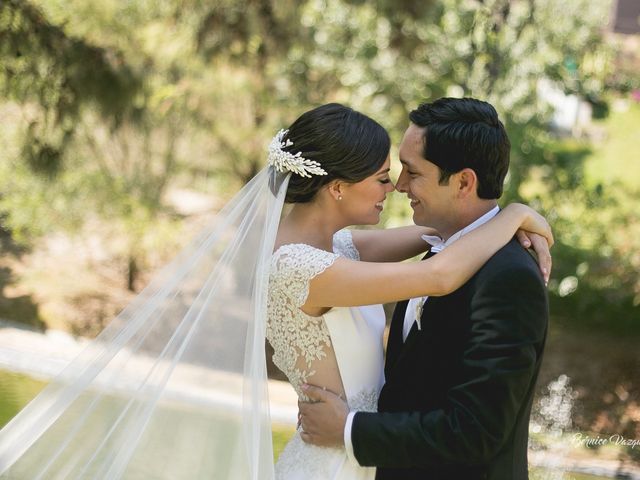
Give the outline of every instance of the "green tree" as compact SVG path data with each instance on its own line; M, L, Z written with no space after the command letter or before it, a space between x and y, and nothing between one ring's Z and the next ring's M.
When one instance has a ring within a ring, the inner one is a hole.
M145 256L144 245L152 224L157 227L162 209L160 200L174 170L178 138L184 130L179 112L182 107L171 100L173 90L165 88L154 76L145 77L140 67L151 60L142 48L137 56L131 54L141 39L135 35L135 15L125 16L123 11L117 12L130 23L126 25L106 20L117 11L114 3L111 12L104 3L82 22L71 22L63 12L70 4L49 2L39 8L29 2L11 1L1 5L0 17L6 41L2 43L3 69L1 79L4 94L21 108L10 117L23 128L10 130L8 141L24 145L20 151L5 152L2 168L5 172L0 205L8 214L5 221L19 239L26 240L55 228L78 229L87 220L98 214L128 240L119 253L127 264L127 286L133 290ZM133 44L126 49L120 49L126 42L110 44L105 40L110 34L127 32ZM103 26L90 34L84 29L92 24ZM86 4L77 9L87 14ZM137 19L145 14L139 9Z
M140 87L140 81L124 61L122 54L116 50L98 47L82 39L68 35L62 28L49 22L40 10L32 3L20 0L5 0L0 5L0 91L5 97L29 106L23 143L23 156L34 171L52 175L58 170L64 151L74 135L76 123L83 107L90 104L101 114L102 118L114 124L131 112L132 100Z
M498 108L512 140L512 163L504 200L524 199L543 209L561 228L558 273L577 268L570 244L579 231L561 206L565 202L591 202L598 194L581 186L583 155L566 155L549 128L550 108L539 96L538 81L544 77L565 91L599 102L610 75L612 53L603 41L601 28L609 3L581 0L560 5L550 0L443 0L438 2L331 0L284 1L262 0L224 0L213 4L199 0L121 2L117 0L57 0L22 2L11 0L0 9L0 25L9 25L11 42L3 42L3 88L12 102L21 104L21 151L15 151L16 135L5 132L10 147L4 153L6 171L20 174L20 180L4 184L1 207L15 231L26 230L35 214L77 225L96 213L127 241L120 254L128 266L127 284L133 288L137 271L144 270L148 244L158 245L149 232L161 221L169 225L179 220L163 200L169 187L186 186L228 196L265 164L264 148L272 134L311 106L332 101L347 103L381 121L397 141L407 124L407 112L420 103L446 95L485 98ZM27 158L30 165L60 163L49 160L49 150L64 152L65 165L56 181L32 178L14 162ZM387 224L408 221L408 208L398 198L387 211ZM46 231L48 222L31 222L31 230ZM31 113L54 120L29 122ZM630 295L633 285L625 281L623 291ZM620 210L619 225L629 220ZM598 232L605 232L605 224L597 221ZM41 70L54 72L42 78ZM33 72L17 77L16 72Z

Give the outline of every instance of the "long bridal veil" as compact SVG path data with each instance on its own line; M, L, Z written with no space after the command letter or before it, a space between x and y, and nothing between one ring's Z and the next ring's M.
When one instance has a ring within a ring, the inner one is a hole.
M216 217L214 223L185 248L117 318L29 404L0 431L0 473L3 478L30 479L273 479L273 460L264 345L269 264L289 178L268 166L249 182Z

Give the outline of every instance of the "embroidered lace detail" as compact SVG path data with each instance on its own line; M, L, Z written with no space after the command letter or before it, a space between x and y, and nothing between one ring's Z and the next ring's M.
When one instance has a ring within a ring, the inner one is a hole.
M376 389L371 389L369 390L363 390L359 391L356 395L349 397L348 401L349 409L352 411L375 412L377 411L377 405L379 393Z
M334 236L333 242L334 246L334 251L352 260L360 260L360 255L353 242L351 230L344 229L337 232Z
M309 316L299 309L306 302L310 281L334 263L339 256L304 244L293 244L280 247L274 254L272 259L268 300L268 318L266 335L274 350L273 362L287 377L299 396L303 396L300 387L316 371L311 368L312 361L326 357L325 347L331 348L330 335L323 318Z
M297 431L283 450L275 466L275 476L276 480L300 479L311 480L330 479L334 477L335 470L339 468L342 458L347 453L344 449L325 447L321 447L304 443L300 435Z
M332 348L330 335L323 318L310 316L299 309L306 302L310 281L333 264L340 255L355 259L360 258L352 241L351 232L343 230L334 235L334 249L336 253L329 252L304 244L290 244L281 246L272 256L267 307L268 313L266 336L274 350L273 362L286 376L300 398L307 400L299 387L317 372L313 367L313 362L325 358L328 350Z
M346 456L345 448L338 448L320 447L304 443L297 431L281 453L275 466L275 480L301 479L310 480L332 479L341 467ZM350 410L373 412L377 411L378 390L372 389L370 390L362 390L348 399Z
M334 263L340 256L359 261L359 254L353 243L351 232L343 230L334 235L333 247L334 253L323 251L304 244L283 245L272 256L268 301L267 337L274 350L273 361L285 374L301 399L308 399L301 392L300 386L330 359L325 358L332 353L331 337L323 317L312 317L299 310L307 298L310 281ZM334 448L320 447L304 443L297 431L284 449L275 466L275 480L323 480L330 479L350 468L358 470L363 467L348 466L344 448ZM371 412L377 410L378 390L366 388L347 399L350 409ZM374 470L365 477L358 473L357 478L373 478Z

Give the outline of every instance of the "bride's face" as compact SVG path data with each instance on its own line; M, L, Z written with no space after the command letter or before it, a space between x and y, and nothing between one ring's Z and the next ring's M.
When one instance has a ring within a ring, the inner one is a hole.
M394 185L389 177L390 165L390 157L387 155L387 159L379 171L359 182L351 184L344 184L343 201L342 208L351 225L374 225L379 223L381 214L383 210L383 204L388 193L394 191Z

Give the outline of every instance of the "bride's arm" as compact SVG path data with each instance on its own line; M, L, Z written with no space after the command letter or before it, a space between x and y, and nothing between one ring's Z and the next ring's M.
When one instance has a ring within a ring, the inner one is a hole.
M424 235L437 235L437 230L428 227L414 226L401 227L385 229L365 230L351 230L354 244L360 255L360 260L367 262L398 262L411 258L428 250L429 246L421 237Z
M430 245L422 239L422 235L438 236L438 232L434 228L418 226L409 226L384 229L358 230L351 230L353 241L361 260L367 262L398 262L412 258L427 251ZM545 239L536 234L529 234L521 229L516 234L517 239L524 248L533 250L540 268L547 278L551 268L552 261L549 251L549 247Z
M414 297L429 295L434 296L445 295L454 291L465 283L492 255L509 242L519 228L544 236L551 246L554 238L545 219L529 207L519 204L511 204L487 223L466 235L439 254L422 262L404 263L376 263L352 261L341 258L311 281L307 301L303 307L305 311L337 306L353 306L392 302Z

